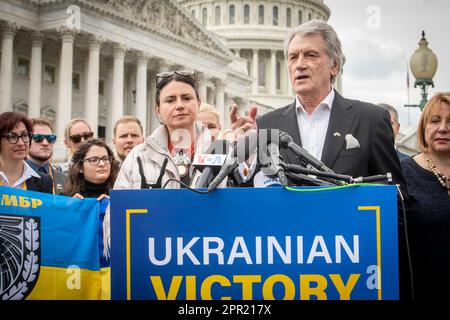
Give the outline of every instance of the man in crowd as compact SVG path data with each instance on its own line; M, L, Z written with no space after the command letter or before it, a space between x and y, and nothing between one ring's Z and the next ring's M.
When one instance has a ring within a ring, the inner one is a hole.
M143 132L143 128L141 123L139 119L133 116L127 116L122 117L116 121L113 131L114 136L113 141L117 155L119 163L123 162L128 154L135 146L144 142Z
M53 153L53 146L57 137L53 133L53 128L51 122L45 118L35 118L30 120L33 126L33 133L29 153L26 160L25 160L36 172L49 174L53 181L53 194L62 194L64 184L67 178L65 174L51 165L51 160Z
M318 20L311 20L293 29L286 39L285 54L292 87L296 95L293 103L268 113L256 119L256 108L251 108L248 116L237 118L233 109L231 113L232 128L240 127L245 131L251 129L278 129L290 135L295 143L301 146L335 172L356 177L391 173L395 183L400 185L403 194L407 199L407 189L402 173L399 160L394 147L394 139L389 112L373 104L342 97L332 86L341 69L343 59L340 41L334 29L328 23ZM408 299L410 291L406 255L403 216L399 214L400 288L400 297ZM298 157L289 150L283 149L279 151L285 162L298 164Z
M68 150L69 154L69 159L66 163L60 164L58 168L63 172L67 173L72 162L72 158L73 154L77 151L82 142L88 139L93 137L94 135L90 126L86 120L82 118L76 118L69 121L66 125L64 132L64 143Z
M379 106L388 111L389 110L391 123L394 134L394 142L396 137L400 130L400 126L398 113L396 109L392 106L388 104L384 103L379 103L378 106ZM404 159L410 157L406 154L405 154L398 150L396 146L396 151L400 161Z
M406 186L402 175L399 161L395 151L389 113L375 105L360 101L346 99L331 87L340 71L343 61L340 41L334 29L324 21L312 20L293 29L286 39L285 53L292 86L296 96L293 103L256 118L256 108L252 107L248 116L237 117L234 109L231 113L232 128L240 127L245 131L253 128L264 129L278 129L290 135L295 143L301 146L335 172L355 177L391 173L394 182L402 186L402 190L406 192ZM297 163L297 156L291 151L282 149L280 152L285 162Z

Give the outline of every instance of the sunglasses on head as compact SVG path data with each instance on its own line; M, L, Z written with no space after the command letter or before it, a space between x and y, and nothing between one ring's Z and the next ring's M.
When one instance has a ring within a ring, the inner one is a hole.
M32 138L34 142L40 143L45 139L50 143L55 143L57 136L53 134L48 135L42 134L33 134Z
M85 141L93 137L94 133L92 132L87 132L89 133L77 134L69 136L70 140L74 143L80 143L82 138Z
M180 76L186 77L192 79L193 81L197 80L195 78L195 72L191 71L183 70L179 71L171 71L163 72L156 74L156 85L158 86L160 82L164 79L172 77L176 74Z

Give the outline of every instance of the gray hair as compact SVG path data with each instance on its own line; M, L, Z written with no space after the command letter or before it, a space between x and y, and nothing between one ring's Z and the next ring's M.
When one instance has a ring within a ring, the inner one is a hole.
M390 112L390 113L393 117L396 122L398 123L399 118L398 113L398 111L392 106L388 104L384 103L379 103L378 106Z
M289 33L285 41L285 54L286 60L288 57L288 52L289 46L292 40L296 36L304 36L313 35L317 34L322 36L326 44L327 53L332 63L331 67L338 67L338 74L341 69L343 62L343 56L341 47L341 43L333 27L326 23L320 20L314 19L316 20L311 20L296 27ZM331 81L332 85L334 83L336 76L332 76Z

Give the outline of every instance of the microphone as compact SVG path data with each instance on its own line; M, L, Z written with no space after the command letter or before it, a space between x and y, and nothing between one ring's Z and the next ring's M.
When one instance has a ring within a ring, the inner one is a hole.
M192 165L198 170L202 172L195 185L197 189L198 188L206 188L210 183L214 177L219 171L226 159L226 155L230 146L229 141L225 140L217 140L212 142L204 154L195 154Z
M295 154L309 164L318 170L331 173L335 173L331 169L325 166L325 164L313 156L306 150L297 144L293 142L292 137L284 132L280 131L280 142L282 148L291 150Z
M228 154L224 164L215 178L214 178L209 186L208 191L212 191L231 173L238 167L239 163L245 162L252 154L256 153L258 144L258 135L256 131L252 131L245 135L240 137L235 146L231 148Z

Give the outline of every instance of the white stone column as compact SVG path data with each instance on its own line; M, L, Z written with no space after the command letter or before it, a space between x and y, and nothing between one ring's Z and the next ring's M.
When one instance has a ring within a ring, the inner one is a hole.
M200 99L202 102L207 103L207 83L205 75L198 73L197 72L196 77L198 85L198 91Z
M216 89L216 108L218 111L220 115L220 120L223 124L227 115L225 104L225 87L223 83L220 79L219 79L215 81Z
M135 116L143 122L143 128L144 130L143 135L145 136L147 113L147 73L148 57L143 53L138 53L137 56L136 86L136 112Z
M12 23L4 23L1 28L2 32L1 64L0 75L0 113L13 110L12 101L12 92L13 70L13 43L16 32L19 28L18 24Z
M258 94L259 76L258 70L259 68L259 60L258 49L253 49L253 62L252 73L251 75L254 80L253 79L252 90L252 94Z
M36 118L40 116L41 104L42 78L42 55L44 35L42 32L33 32L31 36L32 41L31 58L30 75L30 79L28 101L28 118Z
M64 130L67 123L72 117L72 88L73 66L73 48L75 36L78 31L75 29L71 29L64 26L56 29L62 40L59 71L59 82L56 118L56 132L58 139L54 154L54 159L57 161L65 161L67 157L64 152L65 148L63 144L64 136Z
M148 112L149 116L149 135L157 128L161 125L159 118L156 112L156 74L160 72L164 72L170 70L169 64L165 60L159 59L152 59L152 71L149 83L149 87L151 94L151 98L150 111Z
M94 133L94 136L97 136L98 126L99 104L99 83L100 61L100 49L105 40L100 37L90 36L89 41L89 51L88 64L87 83L86 94L87 98L85 107L84 112L84 116L89 122Z
M82 57L83 63L83 81L82 79L83 87L83 93L82 112L82 117L86 117L86 111L88 103L88 84L89 64L89 50L84 49L79 51L78 56Z
M290 77L289 70L287 66L287 64L286 57L283 59L285 59L284 64L284 68L286 76L285 75L286 82L285 93L288 97L289 96L292 94L292 87Z
M113 126L119 118L123 116L124 100L124 66L125 54L127 50L126 46L119 44L115 44L113 49L114 53L113 72L112 98L112 112L111 116L112 124ZM113 128L111 127L108 129L112 132Z
M210 88L210 89L207 96L207 103L210 105L214 106L215 104L215 95L216 93L215 88Z
M276 76L277 78L276 69L276 50L271 50L270 69L269 80L268 78L270 87L269 92L271 95L275 95L276 93Z
M146 119L142 119L142 124L144 128L144 130L148 133L145 135L150 135L153 131L152 124L155 118L154 108L155 104L155 90L156 83L155 78L155 74L154 70L150 70L150 72L147 81L147 106L148 108L147 115Z
M221 129L227 129L231 127L231 125L229 117L229 112L233 102L231 95L227 94L225 94L225 105L224 109L225 117L222 119L223 123L222 122L223 128Z
M106 123L105 138L107 143L110 144L112 143L113 133L113 126L114 124L112 120L112 112L113 90L113 80L114 76L113 67L113 61L109 56L106 60L106 64L108 69L107 74L107 108Z
M151 73L151 75L149 78L149 98L150 104L149 102L148 121L147 127L148 129L148 134L146 135L150 135L160 124L158 116L157 116L155 108L156 108L156 71L155 73Z

